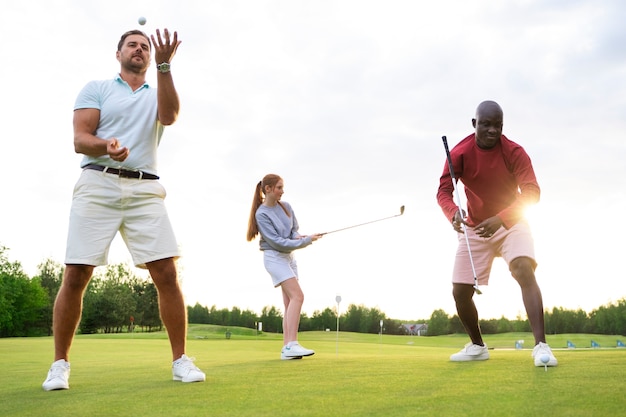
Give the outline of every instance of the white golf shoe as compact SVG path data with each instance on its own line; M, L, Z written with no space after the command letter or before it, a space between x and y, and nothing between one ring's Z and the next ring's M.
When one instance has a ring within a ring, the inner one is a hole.
M553 367L558 365L558 362L547 343L539 342L534 348L532 354L534 361L535 366L540 367L548 366Z
M70 363L63 359L54 362L51 367L48 373L47 379L43 382L42 386L45 391L60 390L65 390L69 389Z
M206 380L206 375L197 367L193 363L196 358L190 358L183 354L180 358L172 363L172 368L173 380L180 381L185 383L194 382L202 382Z
M450 356L450 361L457 361L461 362L468 361L481 361L489 359L488 349L487 345L482 346L471 343L467 343L463 349L457 353Z
M283 360L296 359L300 359L305 356L310 356L316 353L315 351L305 348L296 342L297 343L292 343L284 346L281 351L281 359Z

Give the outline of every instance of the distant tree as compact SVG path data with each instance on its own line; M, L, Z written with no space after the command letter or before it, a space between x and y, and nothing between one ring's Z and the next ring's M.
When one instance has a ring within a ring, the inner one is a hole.
M84 333L94 333L100 331L107 333L117 333L121 332L123 327L129 322L130 317L135 315L136 308L136 304L129 287L114 279L105 279L98 277L92 279L88 287L88 292L85 297L83 313L81 323L81 331Z
M209 311L209 323L211 324L220 325L224 326L229 325L230 312L227 308L217 309L214 304Z
M571 329L567 332L576 333L585 333L590 332L590 327L591 323L590 316L584 310L580 309L571 312L571 327L568 328Z
M137 303L137 310L140 314L141 320L137 323L148 331L160 331L163 327L160 314L158 299L158 292L156 287L152 281L147 281L144 285L144 291Z
M498 320L497 321L497 333L507 333L513 331L513 327L510 320L503 316Z
M42 334L43 330L41 326L41 313L48 301L46 294L38 279L31 280L23 271L20 262L10 262L6 256L7 247L0 246L0 337L19 337Z
M531 332L531 328L528 319L524 318L520 315L518 315L515 321L512 322L513 327L512 331L517 332Z
M242 311L239 321L236 325L242 327L250 328L254 329L255 327L255 323L257 323L259 319L259 318L256 313L250 310L246 309L247 310Z
M232 307L232 308L229 313L229 317L228 324L226 325L233 326L238 326L241 324L239 324L241 320L242 315L242 311L237 307Z
M313 330L312 327L311 320L306 313L302 312L301 311L299 326L299 331L309 331Z
M41 317L42 326L46 329L46 333L48 336L52 335L53 306L58 292L61 286L64 270L64 266L49 258L38 265L38 278L41 285L46 292L48 301L46 305L42 308Z
M465 329L459 317L456 314L450 318L449 326L450 326L448 331L452 334L464 333ZM430 334L430 330L429 328L429 332Z
M497 334L498 332L498 320L494 319L480 319L479 321L479 325L482 333L485 334Z
M385 326L385 321L387 318L385 314L381 310L377 308L370 308L366 309L366 313L367 321L362 328L366 333L372 333L376 334L381 332L381 327L380 323L383 322L383 326Z
M263 322L263 331L271 332L276 333L282 333L282 315L280 311L274 306L269 307L265 306L267 307L263 307L259 321Z
M449 317L445 311L441 309L436 309L438 310L434 310L428 322L428 329L427 336L433 336L449 334L450 322Z
M135 309L132 315L134 319L133 325L135 329L138 327L143 331L150 331L162 329L162 323L160 319L160 315L158 301L158 293L156 287L151 279L143 279L138 277L131 273L128 285L130 287L132 296L135 301ZM130 331L130 321L128 325Z
M327 308L322 311L314 311L311 320L311 330L322 330L328 329L336 331L337 324L336 309Z
M158 295L155 284L150 280L137 277L126 263L110 265L96 273L89 284L84 298L83 311L80 327L82 333L92 333L101 331L106 333L119 332L130 326L130 318L133 317L135 326L139 326L149 331L162 329L158 305Z
M188 321L189 323L204 324L210 324L209 319L209 312L207 307L202 306L197 302L193 307L189 306L187 307Z
M602 306L595 310L590 314L592 323L593 333L600 334L609 334L626 336L626 299L623 298L615 303L613 303Z
M343 317L340 328L345 331L376 334L380 332L380 321L383 320L383 323L386 319L386 315L377 308L368 308L362 305L350 304L347 309ZM336 327L336 325L331 327Z
M554 307L551 311L545 312L546 333L550 334L575 333L581 333L590 329L590 318L583 310L579 309L577 311Z
M340 327L342 330L350 332L361 332L361 324L364 320L364 307L353 304L350 304L347 308L343 316L344 317Z
M560 333L560 330L564 328L561 317L562 309L555 308L550 312L544 312L544 319L545 323L546 333L551 334L555 334Z
M404 326L402 321L393 319L386 318L384 324L384 333L392 335L402 335L406 334L406 330Z
M215 305L209 310L206 306L202 306L198 302L193 306L187 306L188 318L188 323L209 324L228 326L245 327L254 329L258 319L257 314L249 310L242 310L237 307L233 307L231 311L225 308L221 309L217 309Z

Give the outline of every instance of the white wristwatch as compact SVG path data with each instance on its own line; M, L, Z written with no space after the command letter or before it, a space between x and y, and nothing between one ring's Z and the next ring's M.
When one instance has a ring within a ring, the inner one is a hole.
M162 73L166 73L170 72L170 67L171 69L170 63L166 62L164 62L162 63L157 65L157 67L158 71Z

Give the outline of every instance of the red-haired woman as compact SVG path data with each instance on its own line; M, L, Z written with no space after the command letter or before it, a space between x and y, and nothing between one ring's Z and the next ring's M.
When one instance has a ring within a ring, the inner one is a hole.
M271 277L275 287L281 286L285 310L283 320L283 333L284 345L281 351L281 360L300 359L305 356L312 356L315 352L300 345L297 340L300 317L304 296L298 281L297 266L293 251L307 246L321 237L321 234L301 235L297 232L299 227L292 207L286 202L280 201L284 191L283 180L278 175L268 174L256 186L249 219L247 240L252 241L259 233L260 237L260 249L264 254L264 265Z

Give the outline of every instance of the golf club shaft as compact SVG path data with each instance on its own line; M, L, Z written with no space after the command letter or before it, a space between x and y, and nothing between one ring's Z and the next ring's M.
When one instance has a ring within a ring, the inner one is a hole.
M324 235L341 231L366 225L373 223L378 222L396 217L400 216L403 214L404 210L404 206L401 206L400 213L395 215L375 220L359 224L346 227L334 230L329 232L321 233L321 235Z
M457 205L461 219L461 225L467 246L470 263L474 279L474 287L477 294L482 294L478 288L477 274L476 273L472 255L471 248L467 231L466 225L462 219L463 215L463 210L461 204L461 200L460 193L457 186L451 157L448 145L446 136L442 136L442 140L445 148L449 171L457 200Z

